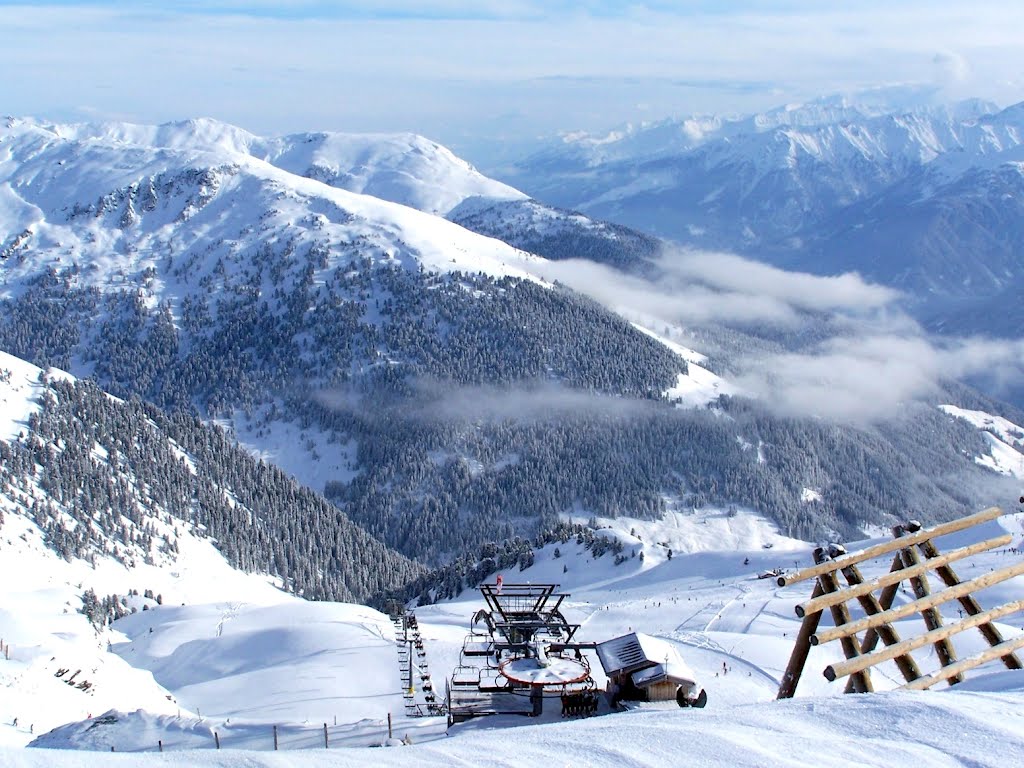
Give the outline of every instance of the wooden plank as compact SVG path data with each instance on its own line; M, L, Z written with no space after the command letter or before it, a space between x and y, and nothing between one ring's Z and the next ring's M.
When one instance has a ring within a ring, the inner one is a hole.
M812 645L817 645L891 622L919 612L924 608L942 604L978 590L997 584L1024 573L1024 561L1021 561L928 596L859 620L848 625L816 633L811 638Z
M909 654L898 654L893 657L897 666L907 682L916 679L922 675L914 660ZM897 645L902 641L896 629L889 624L884 624L874 629L876 633L888 647ZM868 593L857 597L866 615L872 615L882 613L883 609L878 599L872 594ZM849 566L842 571L850 586L862 583L863 578L857 566ZM863 669L871 665L866 665ZM854 688L858 685L854 683Z
M983 623L978 625L978 629L992 647L1003 643L1004 639L998 629L992 623ZM958 598L963 610L970 616L980 615L983 609L971 593ZM948 588L961 583L955 571L947 565L943 565L934 569ZM939 557L939 552L931 541L921 542L918 546L927 559L934 561ZM1012 669L1023 669L1021 659L1014 653L1009 653L1002 659L1006 667Z
M1024 609L1024 600L1017 600L966 618L960 621L906 640L877 652L860 656L855 659L837 663L825 668L824 675L828 680L834 680L852 673L867 666L873 666L934 642L939 639L951 636L1004 616Z
M899 588L899 581L884 588L878 600L879 606L882 611L888 610L892 605ZM872 652L876 646L879 639L878 628L872 627L867 630L861 644L861 654L867 654ZM902 570L902 561L898 554L894 557L890 571ZM847 681L844 693L852 693L854 689L854 682L852 678Z
M934 646L942 667L950 667L957 662L956 651L947 637L943 637L935 641ZM942 629L943 623L941 614L936 606L922 607L921 615L929 632ZM916 598L923 599L931 595L930 587L926 576L922 574L909 579ZM906 568L911 568L921 562L916 549L907 548L900 551L900 556ZM954 675L948 678L950 686L963 680L962 675ZM894 530L894 534L898 537L902 535L904 528L897 526Z
M820 563L805 569L779 577L777 585L784 587L819 575L830 571L839 570L850 565L855 565L863 561L877 557L920 542L965 529L997 518L1003 514L1001 508L993 507L976 514L920 531L902 538L882 543L828 562Z
M941 668L930 676L920 678L901 687L908 690L924 690L941 681L957 676L984 663L1000 658L1024 646L1024 634L1003 642L997 646L990 648L979 654L957 662L951 666Z
M923 574L941 565L975 555L979 553L1005 545L1012 541L1012 535L1008 534L942 554L938 554L934 562L926 561L906 567L902 561L899 569L888 573L871 581L862 582L835 593L826 594L799 605L795 608L797 616L802 617L810 612L823 610L833 604L861 597L884 587L896 584L905 579ZM857 566L845 566L849 568Z
M850 624L852 620L848 608L844 601L829 607L835 626ZM850 676L853 683L853 692L859 693L872 692L873 688L868 671L862 671ZM847 635L840 638L841 645L847 659L857 658L860 652L860 647L856 635ZM834 572L826 572L817 576L825 594L839 591L839 584ZM820 548L815 551L815 559L820 562L827 557L824 550Z
M810 649L810 637L815 633L822 615L820 611L805 616L803 620L789 661L781 681L777 699L785 699L792 698L803 672ZM820 581L816 580L812 598L824 594Z

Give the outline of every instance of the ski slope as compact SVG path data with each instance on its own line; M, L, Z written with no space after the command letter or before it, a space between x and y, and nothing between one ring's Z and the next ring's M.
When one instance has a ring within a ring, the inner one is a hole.
M26 734L24 715L14 728L10 685L0 689L1 764L15 767L111 765L109 751L140 753L116 757L117 765L150 765L161 741L167 765L456 765L521 765L526 758L599 766L662 765L700 745L702 765L844 765L853 752L863 766L916 760L925 765L1014 765L1024 759L1024 730L1019 712L1024 701L1024 674L989 664L957 688L920 693L892 691L901 681L894 666L882 664L873 676L879 694L841 698L842 683L828 684L820 670L843 655L837 646L814 647L794 701L773 701L799 624L792 608L810 595L807 583L784 588L757 576L768 569L809 565L812 545L781 536L763 518L740 512L671 513L662 521L597 520L603 534L621 541L628 559L616 567L610 553L596 559L574 540L543 548L530 568L503 574L506 582L559 583L570 595L562 609L569 621L581 624L578 639L598 642L633 630L648 633L675 645L709 694L708 709L693 712L659 704L578 721L564 721L550 704L542 718L496 717L448 727L444 718L409 718L404 716L394 632L388 618L363 606L305 602L283 595L227 589L214 578L206 583L207 602L156 606L116 622L110 653L94 652L126 673L123 682L106 682L121 702L43 734ZM431 672L438 683L454 668L472 614L484 604L478 592L469 588L456 599L416 610ZM936 540L943 551L1009 531L1017 548L1024 539L1024 515L1012 514L977 529ZM1006 549L957 562L957 573L965 580L1021 557ZM1022 596L1024 581L1019 578L978 594L984 607ZM387 742L387 714L393 721L393 743L411 742L412 746L365 753L365 748ZM1024 616L1015 614L998 624L1007 638L1022 631ZM961 657L983 647L981 638L965 632ZM933 652L915 655L925 674L938 666ZM888 563L877 561L863 567L866 579L888 570ZM39 624L34 631L65 637L62 626ZM146 701L134 687L140 679L155 690ZM920 619L898 625L904 636L919 630ZM0 613L0 631L11 632L12 615ZM599 664L591 657L597 683L604 684ZM281 751L272 756L274 725ZM325 724L332 751L323 752ZM36 736L32 749L14 749ZM164 692L166 707L153 707Z

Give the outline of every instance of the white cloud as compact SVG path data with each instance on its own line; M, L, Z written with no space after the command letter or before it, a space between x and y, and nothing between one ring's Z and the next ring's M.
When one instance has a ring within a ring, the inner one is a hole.
M747 326L760 323L791 326L801 323L801 312L840 312L858 314L883 309L900 295L891 289L867 283L854 273L825 277L785 271L731 254L667 248L660 261L662 272L656 281L650 281L584 260L555 261L543 269L543 277L561 282L627 314L651 316L669 323L719 322Z
M384 411L389 419L428 422L502 422L510 420L521 423L571 419L575 417L599 415L617 418L630 418L651 413L652 401L627 397L611 397L569 388L552 382L531 383L527 385L505 386L491 385L471 386L422 378L412 382L416 397L411 401L401 401L390 411ZM317 394L317 401L336 412L350 412L362 419L376 419L383 412L362 407L355 396L348 392L327 390Z
M918 336L882 335L876 336L834 338L807 352L766 356L748 361L737 383L781 412L854 422L877 421L894 417L910 402L929 398L938 391L941 380L956 380L990 372L998 367L1009 380L1024 381L1024 340L1004 341L979 339L931 340Z
M1024 383L1024 342L983 339L930 339L895 303L900 294L888 288L867 283L855 274L826 277L784 271L730 254L669 250L661 260L666 272L656 280L647 280L587 261L553 262L544 274L590 296L631 319L655 320L670 325L722 324L739 327L756 335L763 331L810 331L811 338L829 337L793 352L773 352L752 356L732 356L731 365L740 371L733 381L744 393L760 398L768 406L783 413L859 423L885 420L898 415L908 402L927 399L939 391L942 381L985 376L1004 386Z
M970 67L966 59L958 53L946 51L938 53L932 58L935 66L936 80L939 85L946 86L953 86L960 85L968 81L970 73Z

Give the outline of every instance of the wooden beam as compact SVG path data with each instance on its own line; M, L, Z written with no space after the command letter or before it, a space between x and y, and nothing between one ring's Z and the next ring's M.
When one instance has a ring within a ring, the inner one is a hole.
M796 606L795 610L798 617L802 617L808 613L821 610L833 604L860 597L887 586L896 584L905 579L922 574L941 565L968 557L1012 542L1011 533L943 554L937 554L935 560L904 566L901 559L901 567L871 581L858 583L854 586L836 593L826 594Z
M860 646L855 634L841 636L840 642L847 659L852 659L858 657L860 653ZM848 607L843 602L829 607L836 627L852 623ZM869 673L865 670L854 674L852 678L854 685L854 692L858 693L873 692L873 686L870 680ZM838 582L833 571L818 575L818 579L822 584L826 593L839 591Z
M978 629L991 646L999 645L1005 641L997 627L989 623L978 624ZM970 616L981 615L982 608L973 595L969 594L958 598L963 610ZM956 573L947 565L942 565L934 569L948 588L961 583ZM925 541L917 545L923 554L933 562L939 558L939 553L932 541ZM1005 665L1011 669L1019 669L1024 668L1020 659L1015 653L1009 653L1002 658Z
M891 607L899 588L899 581L884 588L878 600L879 607L883 612ZM867 654L872 652L876 646L879 639L878 629L873 627L867 630L861 644L861 654ZM902 561L898 554L894 558L890 571L895 571L902 568ZM854 693L854 681L851 677L847 682L844 693Z
M811 645L822 644L845 636L900 619L918 612L925 608L935 606L992 585L997 584L1024 573L1024 560L963 583L932 594L928 596L859 620L847 625L814 634L811 638Z
M939 640L994 620L998 618L1024 609L1024 600L1018 600L966 618L960 621L906 640L877 652L861 656L855 659L837 663L829 666L824 671L824 676L831 681L862 669L894 658Z
M949 667L956 663L957 657L955 649L947 637L943 637L935 641L934 646L942 667ZM943 623L941 614L936 606L922 607L921 615L929 632L942 629ZM909 579L916 598L923 599L931 595L930 587L926 576L922 574ZM917 550L913 548L907 548L900 551L900 556L904 564L905 568L909 569L921 563ZM963 681L962 674L949 677L949 685ZM898 526L893 529L894 536L901 537L904 533L903 526Z
M898 668L908 682L922 676L914 659L908 654L898 654L893 657ZM875 628L876 633L887 646L895 646L901 642L900 636L894 627L888 623ZM880 604L879 600L871 593L857 597L866 615L872 615L881 613L885 610ZM842 571L850 586L863 583L863 578L857 566L849 566ZM851 679L854 691L858 684ZM871 665L866 665L863 669Z
M902 538L882 543L828 562L820 563L794 573L780 576L777 581L779 586L784 587L830 571L839 570L849 565L854 565L866 560L877 557L920 542L965 529L997 518L1003 514L1001 508L993 507L976 514L914 533Z
M820 611L804 618L795 642L794 648L780 684L776 699L785 699L792 698L803 672L810 649L810 637L815 633L822 615ZM822 584L816 580L812 598L823 593Z
M906 684L901 688L909 690L924 690L939 682L959 675L982 664L1002 657L1024 646L1024 633L994 647L990 648L979 654L957 662L950 666L941 668L930 676L923 677Z

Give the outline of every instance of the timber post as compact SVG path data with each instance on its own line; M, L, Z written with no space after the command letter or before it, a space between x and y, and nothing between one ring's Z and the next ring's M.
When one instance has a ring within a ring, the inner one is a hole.
M935 649L942 666L949 667L957 661L956 653L947 636L941 636L934 644ZM941 615L936 606L932 606L922 609L921 615L928 630L933 632L941 629L943 624ZM909 576L909 581L917 599L925 598L932 593L925 573ZM907 570L922 564L916 549L909 547L900 550L900 556ZM898 538L904 536L907 532L908 526L901 525L893 527L893 535ZM947 681L950 685L963 681L962 673L949 677Z

